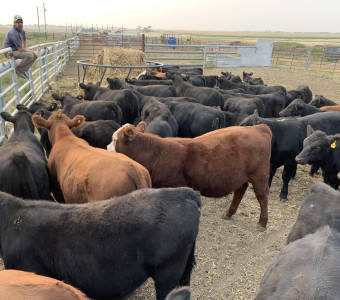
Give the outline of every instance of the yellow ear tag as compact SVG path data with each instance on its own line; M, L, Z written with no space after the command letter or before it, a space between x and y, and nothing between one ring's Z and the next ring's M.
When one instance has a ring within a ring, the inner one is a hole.
M78 120L78 124L82 121Z
M336 141L335 141L330 145L331 147L332 148L334 149L336 146Z
M52 109L54 109L54 106L52 106Z

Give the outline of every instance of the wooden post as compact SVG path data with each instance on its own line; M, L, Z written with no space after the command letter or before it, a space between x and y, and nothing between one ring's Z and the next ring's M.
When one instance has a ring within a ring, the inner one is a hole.
M142 34L141 47L141 51L144 52L145 52L145 34Z

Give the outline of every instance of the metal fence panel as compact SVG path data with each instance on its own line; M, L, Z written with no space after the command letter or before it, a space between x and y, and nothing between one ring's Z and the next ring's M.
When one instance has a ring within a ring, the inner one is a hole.
M11 48L8 48L0 50L0 55L8 55L12 58L0 65L0 112L6 111L12 114L16 114L16 105L18 104L31 105L34 101L39 101L45 92L49 89L52 78L62 70L66 63L79 46L79 38L76 37L69 40L52 43L36 45L29 48L29 49L37 52L38 58L29 70L28 72L29 80L24 82L16 76L15 71L16 62L13 58ZM4 141L5 137L10 136L13 131L13 129L9 132L7 123L0 117L0 144Z

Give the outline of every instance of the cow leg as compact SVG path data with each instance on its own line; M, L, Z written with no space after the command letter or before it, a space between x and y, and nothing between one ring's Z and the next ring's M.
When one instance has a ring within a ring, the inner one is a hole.
M175 288L179 286L180 282L190 282L190 273L188 279L188 274L184 274L188 271L188 266L187 264L191 254L190 251L193 251L190 244L190 248L183 249L172 258L174 259L167 259L166 262L160 264L155 268L154 273L152 277L155 283L156 295L156 300L164 300L169 292Z
M272 180L277 170L277 166L275 166L271 164L270 165L270 175L268 183L269 188L271 186Z
M225 212L222 216L223 219L227 219L231 218L233 214L235 214L241 201L244 194L248 186L248 182L245 182L240 188L235 191L234 190L233 199L228 210L226 211Z
M258 224L259 228L266 229L266 227L268 220L268 203L269 187L266 183L266 182L257 181L253 183L253 189L260 206L260 216Z
M296 174L297 164L294 159L289 159L291 160L286 161L282 174L283 186L280 193L280 198L283 202L287 201L288 190L288 186L290 179L294 177L294 174Z
M196 262L195 261L195 243L194 243L191 250L187 260L185 268L179 283L180 286L190 286L191 273L193 269Z

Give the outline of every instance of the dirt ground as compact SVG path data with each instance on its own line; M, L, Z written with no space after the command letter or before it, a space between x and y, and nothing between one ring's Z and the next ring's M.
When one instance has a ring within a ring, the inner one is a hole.
M203 204L201 212L200 230L197 241L196 254L197 264L192 274L191 283L192 299L252 299L255 295L263 275L275 256L285 245L287 236L296 219L299 208L313 183L323 180L320 175L313 177L308 176L309 168L299 166L295 179L290 182L289 188L288 201L284 203L279 201L279 194L282 184L281 176L282 168L279 169L273 180L269 198L269 220L266 232L259 232L256 225L259 217L260 209L252 189L249 187L236 214L229 221L220 219L223 211L227 209L231 201L231 196L216 199L203 197ZM220 71L230 71L234 74L242 76L242 70L254 72L254 77L261 77L267 85L284 85L288 90L294 89L301 85L308 85L314 94L321 94L328 98L340 103L340 82L303 73L271 68L238 68L236 69L205 69L205 75L220 75ZM43 102L52 102L51 92L62 93L68 92L73 95L83 93L77 86L76 68L69 65L65 70L51 86L51 91L43 98ZM152 280L149 280L126 299L156 299Z

